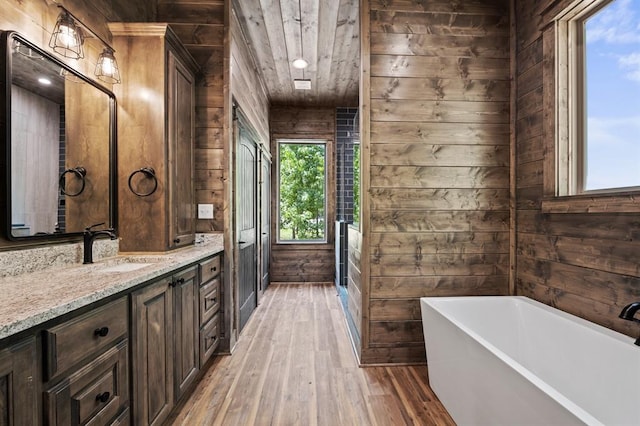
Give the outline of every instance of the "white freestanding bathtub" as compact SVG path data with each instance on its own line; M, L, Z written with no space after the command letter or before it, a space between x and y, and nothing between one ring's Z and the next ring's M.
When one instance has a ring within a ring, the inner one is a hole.
M421 298L421 305L430 385L458 425L572 425L576 424L599 425L640 425L640 347L633 344L634 339L524 297L486 297L439 297Z

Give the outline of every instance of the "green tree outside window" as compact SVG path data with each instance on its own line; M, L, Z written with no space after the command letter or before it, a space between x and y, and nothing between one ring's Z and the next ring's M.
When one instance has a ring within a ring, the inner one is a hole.
M326 237L326 221L325 217L326 195L326 148L324 143L303 143L279 142L279 241L324 241Z

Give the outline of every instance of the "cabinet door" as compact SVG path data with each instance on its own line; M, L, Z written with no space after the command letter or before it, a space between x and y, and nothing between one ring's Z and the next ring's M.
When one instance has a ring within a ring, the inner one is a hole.
M36 347L35 338L29 338L22 342L0 351L0 426L34 425L38 423L38 406L35 389L37 365Z
M194 267L174 276L174 293L175 307L174 314L175 336L175 371L174 375L175 387L175 399L178 400L194 381L199 370L199 283L197 279L197 269Z
M172 278L164 278L137 291L132 294L132 342L133 350L132 367L134 407L134 425L151 425L162 424L169 414L173 406L173 293Z
M168 73L169 83L168 106L168 139L169 173L168 182L170 182L169 197L169 247L174 248L193 243L195 236L195 227L194 178L194 155L193 151L194 137L194 83L192 74L169 51Z

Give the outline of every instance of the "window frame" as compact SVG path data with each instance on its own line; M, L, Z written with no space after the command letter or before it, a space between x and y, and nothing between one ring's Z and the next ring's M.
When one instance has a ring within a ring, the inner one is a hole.
M546 14L556 12L556 15L542 20L550 23L543 31L543 50L544 88L546 101L544 114L549 124L544 134L548 146L544 164L544 197L541 208L544 213L573 213L640 212L640 187L628 187L584 190L585 169L587 161L585 140L587 121L585 112L586 104L585 58L586 46L583 28L584 21L610 4L615 0L584 0L570 2L569 6L557 13L557 9L551 7Z
M329 205L328 195L329 173L329 141L325 139L301 139L279 138L276 141L276 186L275 190L276 194L276 244L289 245L295 244L316 245L327 244L329 240L328 211ZM320 145L324 145L324 235L323 239L309 240L285 240L281 239L280 230L281 217L280 216L280 201L281 178L280 150L282 144L299 144Z

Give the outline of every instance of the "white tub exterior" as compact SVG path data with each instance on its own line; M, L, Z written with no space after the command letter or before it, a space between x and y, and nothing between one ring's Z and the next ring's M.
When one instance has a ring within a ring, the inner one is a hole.
M634 339L527 298L502 297L443 297L421 298L421 305L430 385L458 425L622 425L640 425L640 347L633 344Z

